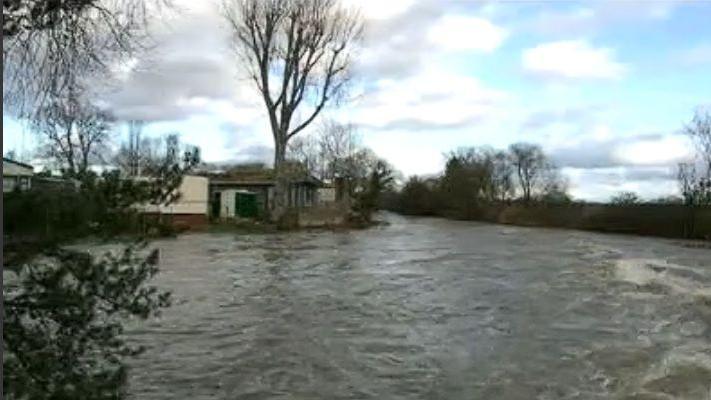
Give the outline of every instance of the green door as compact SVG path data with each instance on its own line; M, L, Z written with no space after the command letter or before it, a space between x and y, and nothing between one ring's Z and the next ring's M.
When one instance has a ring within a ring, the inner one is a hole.
M243 192L237 192L235 195L235 207L236 215L240 217L247 218L255 218L257 215L257 198L255 193Z
M220 216L221 204L221 193L219 192L215 192L212 197L211 204L211 217L214 218L219 218Z

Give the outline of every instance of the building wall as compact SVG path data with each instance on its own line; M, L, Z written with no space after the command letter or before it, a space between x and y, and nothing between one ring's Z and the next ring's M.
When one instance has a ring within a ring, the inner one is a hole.
M169 214L147 213L143 214L148 218L153 218L156 220L160 220L164 223L173 225L176 228L181 231L186 230L200 230L204 229L208 226L209 222L207 215L199 214Z
M316 187L306 184L292 184L288 189L288 206L290 207L301 208L314 206L317 202L318 195Z
M213 186L210 190L212 199L219 193L220 203L219 218L231 218L235 216L235 212L234 208L235 204L235 193L239 191L246 191L256 193L257 197L257 205L259 213L262 214L266 213L270 206L273 194L272 193L272 188L265 186L260 186L240 185L237 184L233 185L227 185Z
M16 190L29 190L31 187L31 176L3 176L3 192L5 193L12 192Z
M33 176L33 169L31 168L24 167L15 163L3 160L3 176Z
M185 176L179 190L181 194L180 199L174 203L168 206L158 206L148 205L143 207L143 210L148 213L177 214L187 214L208 215L208 199L209 182L208 178L197 176Z
M235 218L235 200L237 189L228 189L221 191L220 196L220 210L219 214L220 218Z
M11 192L18 189L21 190L29 190L31 187L31 178L33 175L33 169L31 168L22 166L15 163L3 160L3 193Z
M210 185L210 199L214 199L219 192L220 204L220 209L219 214L220 218L230 218L234 217L234 194L240 190L256 193L257 197L257 204L260 216L267 215L269 210L273 208L274 198L274 187L267 185L257 185L248 183L236 182L227 183L222 182ZM294 184L288 190L287 194L288 206L298 208L311 207L317 204L318 194L315 186L304 184Z
M173 225L179 228L186 229L202 229L206 228L208 224L208 220L207 215L201 214L175 214L171 215L172 220L171 221Z

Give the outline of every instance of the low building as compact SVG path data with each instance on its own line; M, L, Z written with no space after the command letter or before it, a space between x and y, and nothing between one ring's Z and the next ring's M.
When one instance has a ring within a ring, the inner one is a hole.
M209 179L205 177L199 176L188 175L184 176L178 191L180 195L179 199L167 206L147 205L142 206L142 211L148 215L159 215L165 220L167 220L177 226L187 228L200 228L206 226L208 222L208 205Z
M266 217L273 205L275 181L273 169L258 169L257 170L231 171L226 173L210 175L210 215L214 218L253 217L261 218ZM318 192L321 182L316 178L303 174L291 179L287 194L288 202L287 206L291 208L299 208L312 207L318 203Z
M32 178L34 174L34 168L30 165L22 163L3 157L3 192L6 193L18 190L22 191L31 189L32 185Z

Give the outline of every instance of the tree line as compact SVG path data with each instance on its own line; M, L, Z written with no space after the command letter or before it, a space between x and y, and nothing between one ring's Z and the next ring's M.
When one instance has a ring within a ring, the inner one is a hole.
M631 232L681 237L703 238L709 235L708 209L711 204L711 113L700 108L690 122L684 126L683 132L689 137L695 151L692 158L676 167L680 195L645 201L636 193L628 191L618 192L605 204L594 203L594 216L582 211L586 202L572 199L567 190L567 181L538 144L516 143L505 150L497 150L486 147L465 148L447 153L444 171L440 175L432 177L410 177L399 190L385 192L380 207L405 214L420 215L432 215L466 219L481 219L494 222L518 223L620 232ZM644 205L677 205L655 213L650 207L637 207ZM516 208L516 212L502 214L503 210Z
M471 217L481 207L487 204L506 202L520 202L525 204L540 203L567 203L572 201L567 191L568 184L555 165L539 145L528 143L514 143L505 150L498 150L487 147L472 147L458 149L447 154L444 171L440 176L428 178L413 176L406 181L399 192L388 194L383 206L409 214L432 215L443 213L461 217Z

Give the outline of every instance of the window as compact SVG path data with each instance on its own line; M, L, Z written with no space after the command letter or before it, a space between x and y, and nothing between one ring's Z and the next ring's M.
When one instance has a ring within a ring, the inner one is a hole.
M19 178L19 188L24 191L30 189L30 178L25 176Z
M3 191L4 193L11 192L15 189L16 183L16 178L14 177L3 177Z

